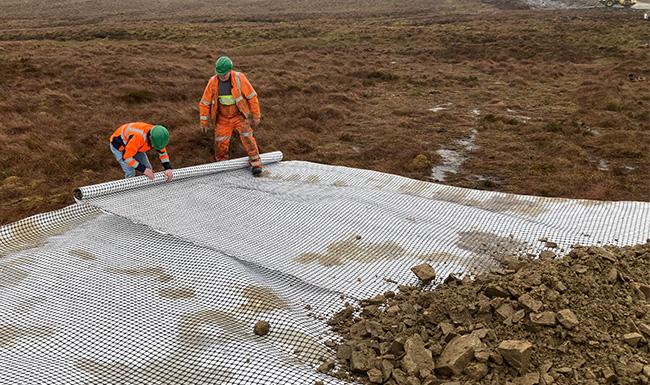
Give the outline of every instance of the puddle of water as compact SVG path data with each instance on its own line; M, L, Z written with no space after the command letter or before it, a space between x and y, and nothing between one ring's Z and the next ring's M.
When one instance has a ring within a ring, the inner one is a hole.
M472 129L469 137L460 139L456 141L456 146L460 147L458 150L446 149L440 149L435 152L442 158L442 164L432 167L431 178L436 181L446 181L447 175L450 174L457 174L460 168L467 158L466 153L473 151L477 148L475 141L478 133L476 129Z
M438 105L433 107L427 110L434 112L437 112L445 110L449 109L447 108L453 104L451 103L443 103L445 104Z
M609 163L604 159L600 159L598 163L597 169L601 171L608 171L609 169Z
M457 151L444 149L439 149L441 150L437 150L438 155L442 158L442 165L437 165L432 168L431 177L433 180L442 182L446 180L448 174L455 174L459 171L460 167L464 162L467 158L458 153Z
M527 123L531 118L527 116L523 115L520 114L520 112L512 109L507 109L506 111L510 114L511 117L519 120L523 123Z

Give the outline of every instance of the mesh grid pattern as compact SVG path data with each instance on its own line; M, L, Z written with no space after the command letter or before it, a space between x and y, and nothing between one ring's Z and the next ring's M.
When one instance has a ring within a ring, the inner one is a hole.
M596 202L520 196L442 186L376 172L295 161L269 164L264 178L252 178L243 158L215 165L179 170L171 184L122 181L82 188L76 193L80 203L58 211L29 218L0 228L0 384L309 384L319 379L331 385L339 382L314 372L319 360L333 354L323 343L333 337L323 321L346 302L396 288L396 283L416 284L409 267L428 260L443 278L453 272L462 274L487 269L493 254L539 252L545 245L537 239L546 238L567 252L573 244L633 244L650 237L650 203L635 202ZM261 337L253 335L253 324L260 318L271 322L271 334ZM282 159L279 153L263 154L266 163Z

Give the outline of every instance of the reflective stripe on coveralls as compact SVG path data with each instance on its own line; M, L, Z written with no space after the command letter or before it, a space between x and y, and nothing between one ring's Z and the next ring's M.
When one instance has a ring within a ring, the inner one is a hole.
M247 119L260 119L261 115L256 92L244 74L234 71L230 71L231 95L235 100L235 105L225 105L220 102L219 87L220 80L217 75L212 76L204 90L199 106L200 123L204 127L211 118L216 125L214 133L215 153L215 160L220 161L228 159L229 143L234 129L239 133L242 144L248 155L251 166L256 167L262 167L259 157L259 150L249 123Z
M135 122L122 125L117 128L110 138L112 145L123 154L123 159L129 167L136 169L141 172L145 172L146 166L137 161L134 156L138 153L145 153L153 148L148 140L148 133L155 125L141 122ZM158 151L159 158L165 169L171 169L170 157L165 147ZM121 149L112 144L116 138L121 139L122 145Z
M235 105L236 103L235 98L231 95L219 95L219 101L221 105L229 106L231 105Z

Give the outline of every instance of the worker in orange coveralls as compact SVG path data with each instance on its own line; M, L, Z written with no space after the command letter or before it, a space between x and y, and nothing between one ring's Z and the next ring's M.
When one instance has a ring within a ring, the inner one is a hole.
M228 160L229 146L233 130L237 130L244 148L248 155L253 176L260 176L263 170L258 148L256 141L253 135L253 127L259 127L261 115L257 94L244 74L232 70L233 64L231 59L225 56L220 56L215 63L216 75L210 78L199 104L201 132L206 133L209 127L210 120L217 124L214 131L215 151L215 157L216 161Z
M110 137L110 148L125 174L125 178L130 178L136 175L136 170L142 173L150 179L153 180L155 176L148 158L146 152L154 148L158 152L159 158L165 170L164 173L166 181L171 181L173 177L172 169L169 156L167 152L166 147L169 141L169 131L163 126L139 122L125 124L117 128Z

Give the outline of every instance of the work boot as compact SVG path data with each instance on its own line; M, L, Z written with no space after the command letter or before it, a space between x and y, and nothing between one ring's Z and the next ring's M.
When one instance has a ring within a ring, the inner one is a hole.
M254 177L258 177L262 174L263 170L263 168L261 167L252 167L252 170L251 170Z

